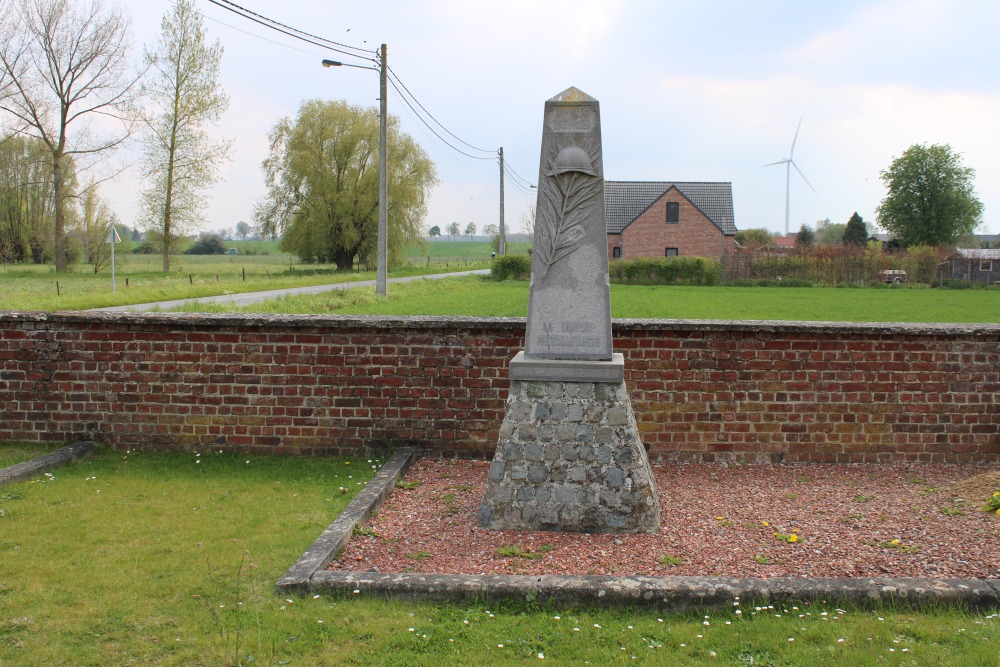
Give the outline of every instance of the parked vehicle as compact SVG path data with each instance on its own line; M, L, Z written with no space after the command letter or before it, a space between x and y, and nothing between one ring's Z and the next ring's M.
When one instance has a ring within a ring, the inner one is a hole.
M889 284L905 284L907 281L907 272L903 270L883 270L881 273L882 282Z

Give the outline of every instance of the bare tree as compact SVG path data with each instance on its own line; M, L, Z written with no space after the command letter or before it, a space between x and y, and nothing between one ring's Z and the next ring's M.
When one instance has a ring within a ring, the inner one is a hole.
M533 202L520 216L521 232L522 233L527 235L529 243L533 242L536 213L536 206Z
M147 121L150 131L145 137L147 187L142 197L142 204L158 235L162 234L163 272L169 271L169 256L173 239L181 229L198 223L205 203L203 192L218 179L218 167L227 157L232 143L228 141L213 142L205 130L205 125L217 123L228 107L229 100L219 85L220 65L223 49L218 41L211 45L206 44L202 15L190 0L175 0L170 11L162 18L161 31L155 53L146 51L146 59L153 73L146 90L155 109L155 117Z
M67 160L100 157L122 144L131 134L128 110L139 76L129 68L130 22L124 11L116 8L105 11L98 0L81 5L65 0L19 0L0 16L3 41L0 45L0 83L7 91L0 98L0 108L12 116L15 124L14 131L36 137L44 143L51 161L54 202L54 253L57 272L66 269L66 225L68 200L73 194L67 172Z

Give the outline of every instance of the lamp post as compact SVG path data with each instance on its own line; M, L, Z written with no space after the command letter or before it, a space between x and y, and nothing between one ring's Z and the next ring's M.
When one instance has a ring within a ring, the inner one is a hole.
M387 292L387 47L383 43L380 48L380 60L378 69L380 77L380 140L379 163L379 199L377 249L376 292L384 297ZM325 59L321 62L324 67L344 66L365 69L376 69L368 66L356 65Z

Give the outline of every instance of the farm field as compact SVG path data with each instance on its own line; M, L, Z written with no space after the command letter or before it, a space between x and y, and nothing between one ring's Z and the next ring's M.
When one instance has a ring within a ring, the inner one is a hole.
M613 284L611 288L612 317L619 318L877 322L1000 323L1000 290L939 290L912 288L814 288L650 286L629 286ZM468 276L390 286L387 298L378 297L372 289L347 290L308 297L294 297L238 308L223 305L194 307L201 311L230 312L329 313L371 315L430 315L524 317L527 311L528 283L520 281L496 282L482 277Z
M493 249L489 241L437 240L427 242L424 248L414 245L408 246L407 255L411 261L417 261L421 258L429 257L434 261L446 259L489 259ZM527 255L527 249L532 246L530 242L508 242L506 246L507 254L516 255Z
M338 271L335 265L301 263L298 259L286 254L251 255L179 255L171 257L171 271L167 274L162 273L162 258L151 255L133 255L124 257L117 265L115 278L116 290L112 292L110 267L97 275L88 266L76 266L75 270L57 274L49 265L20 265L0 270L0 310L78 310L150 302L374 279L375 271ZM488 267L488 260L472 267L473 261L461 260L427 265L418 263L404 265L389 271L389 277L417 275Z
M28 667L56 665L451 665L561 664L824 665L994 665L1000 629L996 611L936 608L919 612L889 607L869 611L829 604L768 606L766 602L743 600L725 608L667 612L568 607L530 602L499 604L438 604L370 599L360 595L277 596L273 584L373 475L381 460L252 456L208 451L169 454L102 450L86 460L31 480L0 488L0 601L0 664Z

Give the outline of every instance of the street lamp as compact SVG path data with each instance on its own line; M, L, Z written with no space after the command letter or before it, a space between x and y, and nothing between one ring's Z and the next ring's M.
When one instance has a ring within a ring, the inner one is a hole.
M380 77L380 141L379 164L379 209L377 249L376 290L378 294L385 296L387 292L387 47L383 43L380 48L380 61L378 70ZM324 67L339 67L344 66L365 69L376 69L368 66L357 65L325 59L321 62Z

